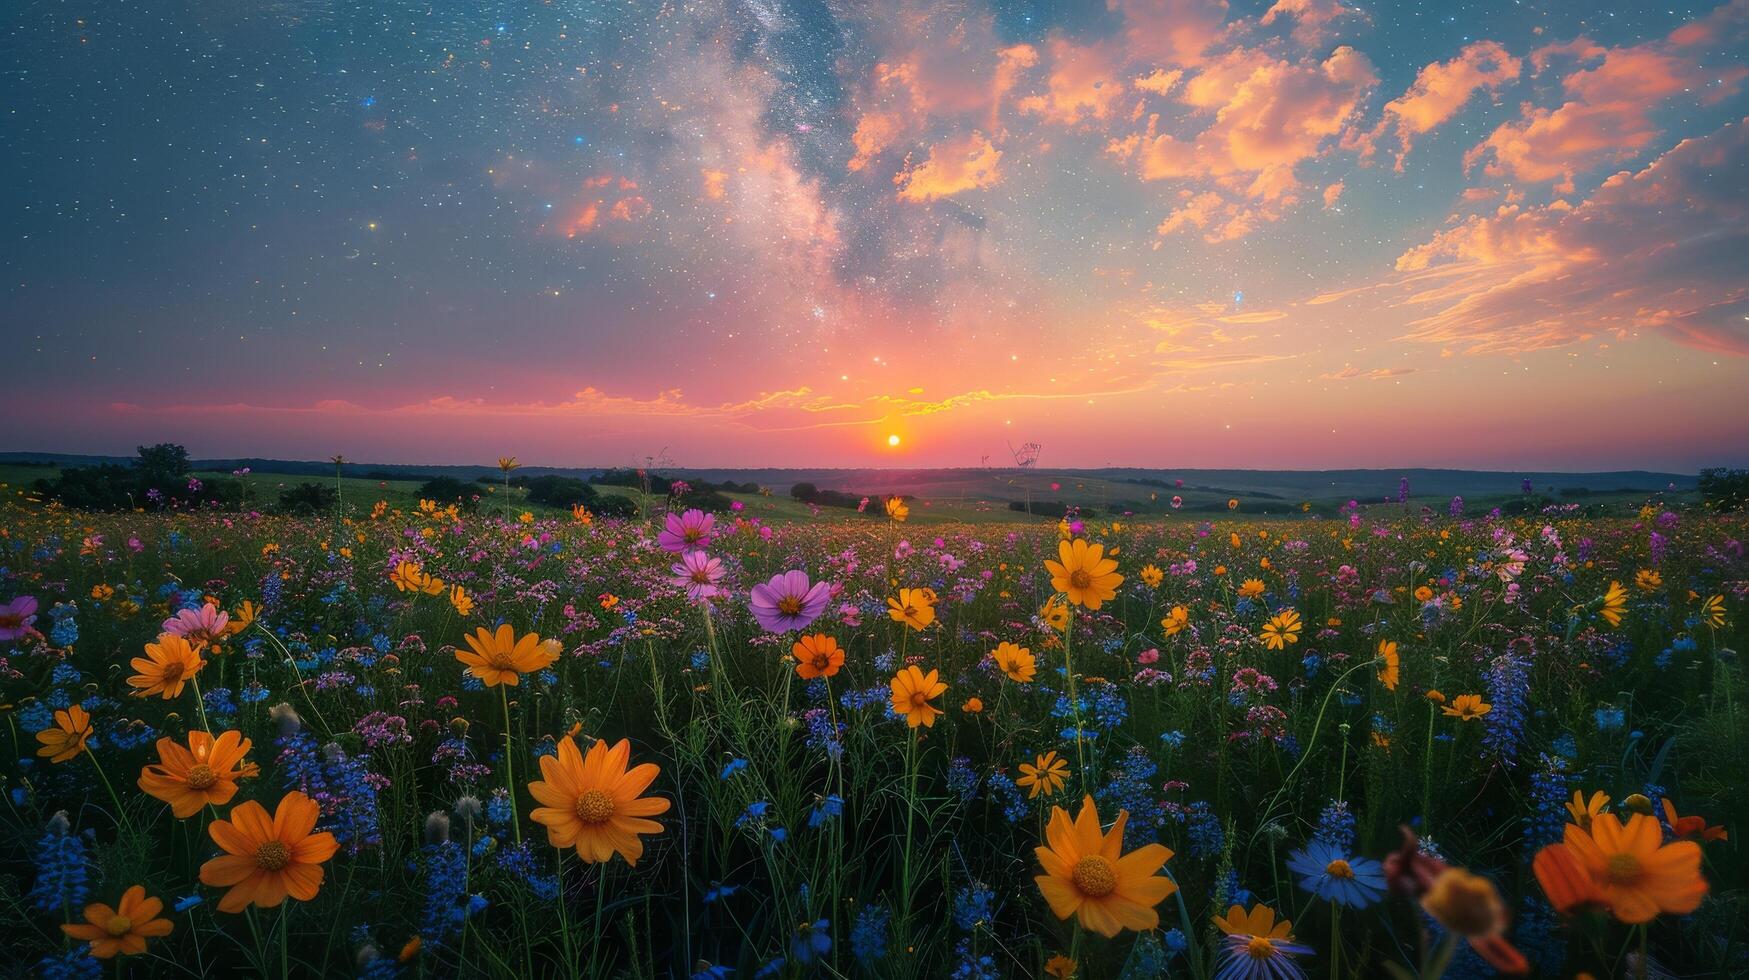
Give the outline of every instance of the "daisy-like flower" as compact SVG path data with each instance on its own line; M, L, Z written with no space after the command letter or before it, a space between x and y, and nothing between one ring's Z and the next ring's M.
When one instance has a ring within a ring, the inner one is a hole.
M557 660L561 645L555 640L544 641L535 633L528 633L518 638L509 623L498 626L495 633L481 627L465 639L472 652L456 649L455 658L467 667L469 672L489 687L501 684L518 685L522 674L542 670Z
M750 608L755 618L766 632L781 633L804 629L824 612L831 599L831 587L826 583L811 584L806 573L799 570L791 570L775 576L766 583L755 585L751 591Z
M835 638L826 634L810 634L802 637L793 645L792 653L796 660L796 673L802 679L830 678L838 673L844 662L845 657Z
M932 594L923 589L914 589L906 588L899 591L898 597L888 599L889 615L894 621L905 625L914 630L921 631L935 621L934 601Z
M1105 556L1103 545L1090 544L1083 538L1077 538L1072 541L1059 541L1059 561L1046 560L1045 565L1052 578L1052 588L1065 595L1070 603L1097 611L1105 601L1115 597L1117 588L1125 578L1116 572L1118 562Z
M930 702L948 689L948 684L939 680L939 671L931 669L926 676L916 665L910 665L898 672L890 681L892 710L905 718L910 728L933 727L937 717L945 713Z
M229 635L228 625L229 615L210 601L197 610L183 609L164 621L161 626L162 632L184 637L191 645L200 646L212 644Z
M1251 578L1243 581L1238 591L1239 597L1255 599L1265 593L1265 584L1259 579Z
M1663 580L1660 572L1652 569L1643 569L1637 572L1635 579L1635 586L1643 592L1653 592L1662 586Z
M890 519L896 522L903 522L907 520L910 512L909 508L901 496L892 496L885 501L886 512Z
M1647 923L1661 913L1684 915L1696 910L1710 888L1700 872L1701 850L1696 842L1685 840L1664 844L1662 829L1655 817L1634 813L1624 825L1614 813L1603 813L1594 818L1589 829L1567 824L1562 842L1543 848L1533 862L1533 870L1553 905L1564 913L1583 905L1606 905L1617 920L1629 924Z
M1022 775L1015 779L1016 785L1029 788L1028 799L1035 799L1041 795L1050 796L1062 789L1066 784L1069 774L1068 764L1054 749L1039 755L1033 763L1021 763L1018 767Z
M1357 908L1369 907L1382 896L1385 883L1382 867L1378 861L1362 857L1351 857L1334 844L1314 839L1304 849L1291 852L1287 864L1289 870L1300 876L1300 886L1322 899Z
M1699 617L1701 622L1716 629L1723 628L1726 622L1724 604L1724 598L1722 594L1716 594L1705 599L1700 606Z
M208 732L195 730L188 733L188 746L184 747L168 737L156 741L161 764L144 766L137 784L148 795L170 804L175 817L182 819L195 815L204 805L224 806L236 795L238 779L258 774L258 766L243 761L253 743L235 730L227 731L215 738Z
M1161 621L1162 628L1166 636L1174 636L1181 632L1187 627L1189 616L1188 609L1183 606L1174 606Z
M226 628L228 633L233 636L240 634L252 626L262 610L251 600L245 600L231 614Z
M1603 812L1611 799L1604 791L1594 791L1588 800L1580 790L1574 790L1572 801L1564 804L1571 817L1572 822L1584 828L1588 828L1595 817Z
M390 576L398 591L418 594L437 595L443 591L445 585L440 579L426 573L418 563L404 561L397 564Z
M592 863L607 862L617 853L634 867L645 850L640 835L661 834L663 826L650 818L669 811L669 799L642 795L661 772L655 763L644 763L628 769L631 743L624 739L610 746L604 739L594 743L585 757L571 738L559 739L557 754L540 757L542 779L529 783L529 792L543 805L531 811L530 819L547 827L549 843L558 848L574 847L582 860Z
M1110 831L1102 834L1094 799L1087 795L1073 823L1064 809L1054 805L1046 833L1046 845L1034 849L1044 873L1034 878L1053 913L1062 920L1074 915L1082 926L1110 939L1123 930L1146 931L1157 927L1160 919L1154 907L1177 890L1171 879L1156 874L1174 854L1172 850L1153 842L1126 855L1122 853L1123 832L1129 812L1121 809Z
M1215 976L1217 980L1298 980L1306 974L1293 960L1294 956L1311 954L1313 949L1295 941L1291 934L1291 922L1285 919L1276 921L1274 909L1258 903L1248 913L1242 906L1232 905L1225 916L1214 916L1214 923L1224 934L1222 963Z
M1054 596L1046 601L1039 614L1042 620L1051 628L1059 631L1065 629L1070 621L1070 606Z
M1492 706L1476 694L1462 694L1455 697L1450 704L1441 709L1444 715L1456 717L1464 721L1477 720L1491 711Z
M1139 575L1143 582L1151 588L1157 588L1163 582L1164 572L1156 565L1149 563L1140 570Z
M1261 631L1261 638L1266 648L1273 650L1282 650L1287 646L1298 642L1303 626L1299 613L1292 609L1287 609L1270 618Z
M1010 642L1001 642L991 656L996 666L1010 679L1018 683L1029 683L1036 677L1036 659L1028 648L1024 648Z
M109 959L119 955L132 955L145 953L148 939L166 936L173 931L173 922L158 916L164 907L161 899L147 896L143 885L135 885L126 890L116 908L100 902L86 905L83 913L86 922L61 924L62 931L73 939L90 943L90 956L99 959Z
M1619 626L1625 613L1628 595L1625 589L1619 581L1612 581L1602 599L1601 605L1597 612L1612 628Z
M41 745L37 752L38 756L48 758L51 763L59 763L72 759L85 750L92 731L90 715L80 705L74 704L65 709L54 711L52 726L36 733L36 737Z
M220 911L236 913L251 905L266 908L278 907L289 896L301 902L315 899L324 878L323 864L338 850L338 843L332 832L313 832L319 815L319 806L302 792L291 791L280 800L272 817L259 802L248 801L232 809L228 819L215 820L208 829L213 839L225 853L204 863L199 871L202 884L229 889L217 904Z
M1677 839L1698 839L1710 842L1729 840L1728 833L1722 825L1709 826L1705 818L1693 815L1679 816L1670 799L1666 797L1661 800L1662 807L1666 822Z
M680 561L671 566L672 583L686 589L689 600L696 603L714 597L720 593L717 583L727 574L719 558L712 557L700 550L692 550L684 553Z
M461 585L455 585L449 591L449 601L457 614L463 617L470 616L474 608L474 599L469 596Z
M714 527L714 516L698 509L689 509L678 515L671 513L667 515L664 529L658 533L657 544L664 550L675 553L706 549L713 539Z
M182 636L170 633L160 634L156 643L147 643L144 648L146 656L131 659L131 664L138 673L127 678L128 683L135 688L134 696L145 697L158 693L165 701L179 697L185 686L205 665L198 649Z
M1377 674L1378 681L1388 690L1395 691L1399 681L1400 658L1396 642L1382 639L1378 643L1376 653L1381 666Z
M39 606L37 599L32 596L25 595L16 597L0 606L0 642L13 642L35 633L33 625Z

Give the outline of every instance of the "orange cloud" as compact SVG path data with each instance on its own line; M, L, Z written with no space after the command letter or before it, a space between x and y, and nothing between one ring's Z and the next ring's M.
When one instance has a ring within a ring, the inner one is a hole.
M1061 39L1053 39L1048 46L1051 66L1047 77L1047 93L1023 98L1017 103L1021 112L1040 116L1048 122L1066 125L1108 118L1125 90L1111 51L1099 46L1080 46Z
M1344 190L1344 182L1338 181L1325 187L1322 195L1324 208L1329 209L1334 207L1338 202Z
M1278 0L1263 15L1260 22L1266 26L1291 17L1295 23L1291 35L1297 43L1307 47L1317 47L1341 31L1337 26L1347 27L1365 24L1370 20L1364 12L1344 5L1337 0Z
M926 159L920 164L913 166L909 164L892 179L898 187L897 197L901 200L924 202L947 197L966 191L992 186L1000 180L999 163L1003 154L982 133L974 132L961 140L951 140L932 146Z
M1382 119L1359 143L1363 160L1373 154L1377 140L1392 131L1396 135L1398 144L1395 162L1395 170L1401 173L1415 137L1426 134L1455 116L1479 90L1494 93L1519 77L1523 64L1496 41L1480 41L1466 47L1451 61L1432 63L1422 68L1407 91L1384 106Z
M1108 0L1108 8L1121 14L1124 21L1123 40L1132 60L1156 65L1193 66L1200 64L1204 53L1222 38L1228 9L1227 0Z

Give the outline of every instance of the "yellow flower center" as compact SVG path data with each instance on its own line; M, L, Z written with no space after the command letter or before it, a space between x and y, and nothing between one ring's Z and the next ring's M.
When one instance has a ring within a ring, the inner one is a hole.
M1074 867L1072 873L1073 884L1085 895L1094 898L1100 898L1111 894L1118 887L1114 868L1108 860L1098 855L1089 855L1081 859Z
M689 543L693 543L699 541L702 536L701 530L696 527L690 527L685 529L683 536L684 540Z
M132 919L126 916L117 915L108 922L106 929L109 935L117 937L127 935L133 927Z
M489 666L498 670L514 670L514 654L513 650L494 649L487 654L485 658Z
M1634 854L1618 853L1608 859L1606 870L1607 877L1612 884L1623 886L1631 886L1638 881L1642 873L1642 866L1640 861Z
M701 567L696 569L692 572L691 579L693 583L702 585L706 584L710 584L710 578L708 568Z
M277 871L282 869L290 863L291 859L290 850L286 844L277 840L270 840L258 846L255 857L258 865L262 870Z
M802 607L802 599L797 596L789 595L779 600L777 607L780 613L787 616L799 615Z
M1091 577L1085 569L1077 569L1069 575L1069 580L1072 587L1076 589L1083 590L1089 588L1091 584Z
M577 817L586 824L601 824L611 818L615 810L614 800L611 795L601 789L591 789L583 793L574 804L574 810Z
M190 769L186 780L187 784L191 789L200 790L208 789L218 781L217 775L209 765L203 764L198 764Z
M1326 868L1326 874L1333 878L1350 879L1355 876L1349 862L1340 858L1329 863Z
M1252 936L1246 947L1246 954L1255 959L1261 960L1272 958L1276 953L1274 946L1268 938L1261 936Z

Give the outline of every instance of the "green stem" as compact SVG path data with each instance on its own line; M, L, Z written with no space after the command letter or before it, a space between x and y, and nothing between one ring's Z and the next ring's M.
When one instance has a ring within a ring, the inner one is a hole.
M512 815L515 843L521 844L520 822L517 807L517 795L513 772L513 737L508 702L507 685L499 684L504 721L505 747L505 768L506 784Z

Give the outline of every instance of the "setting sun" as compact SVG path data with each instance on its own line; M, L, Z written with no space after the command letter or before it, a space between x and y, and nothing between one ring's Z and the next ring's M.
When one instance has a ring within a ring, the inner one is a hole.
M895 434L890 434L887 438L886 442L889 447L896 447L900 445L901 439L899 435Z

